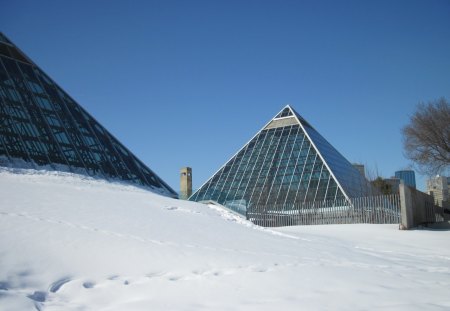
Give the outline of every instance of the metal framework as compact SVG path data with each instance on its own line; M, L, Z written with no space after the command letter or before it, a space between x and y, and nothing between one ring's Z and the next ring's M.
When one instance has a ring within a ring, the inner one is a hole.
M90 175L100 176L110 179L119 179L140 185L158 189L165 195L176 197L177 193L136 157L53 81L35 64L6 37L0 33L0 157L6 158L9 163L13 163L18 158L37 166L49 165L55 168L62 165L73 171L84 171Z
M344 201L349 202L352 197L359 197L366 196L371 193L371 187L365 178L329 143L302 117L291 106L286 106L271 120L241 149L204 184L189 198L193 201L214 201L244 215L260 210L270 211L275 209L285 211L298 209L300 204L308 205L312 202L321 202L331 207Z

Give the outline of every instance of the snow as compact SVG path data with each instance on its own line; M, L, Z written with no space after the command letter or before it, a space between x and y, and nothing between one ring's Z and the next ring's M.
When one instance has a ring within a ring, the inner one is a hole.
M171 199L124 183L113 183L75 174L26 169L0 168L0 310L256 310L450 310L450 231L440 230L399 231L397 225L334 225L291 227L272 229L261 228L219 207Z

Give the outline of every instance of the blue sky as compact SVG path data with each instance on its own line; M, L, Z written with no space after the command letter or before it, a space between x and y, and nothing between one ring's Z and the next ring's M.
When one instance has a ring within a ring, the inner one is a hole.
M144 162L175 189L179 190L179 169L184 166L192 166L195 189L202 184L286 104L290 104L351 162L359 162L387 177L410 164L403 154L400 129L407 123L417 103L443 97L450 98L450 0L400 1L99 1L20 1L0 0L0 29L75 99ZM419 189L424 187L423 177L417 176Z

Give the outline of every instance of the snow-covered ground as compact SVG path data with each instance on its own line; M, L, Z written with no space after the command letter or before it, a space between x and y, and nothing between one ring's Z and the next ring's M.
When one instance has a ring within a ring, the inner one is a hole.
M195 203L170 199L132 186L98 180L67 173L0 168L0 310L450 310L450 231L427 230L399 231L397 225L332 225L263 229L219 208Z

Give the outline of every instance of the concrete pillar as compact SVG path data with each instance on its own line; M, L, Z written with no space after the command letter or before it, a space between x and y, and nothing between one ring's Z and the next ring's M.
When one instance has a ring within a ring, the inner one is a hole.
M400 229L405 230L406 230L410 229L414 227L413 210L413 200L411 190L409 187L402 183L399 187L400 196L401 214L401 220Z
M185 167L181 169L180 174L180 199L187 200L192 194L192 169L189 167Z

